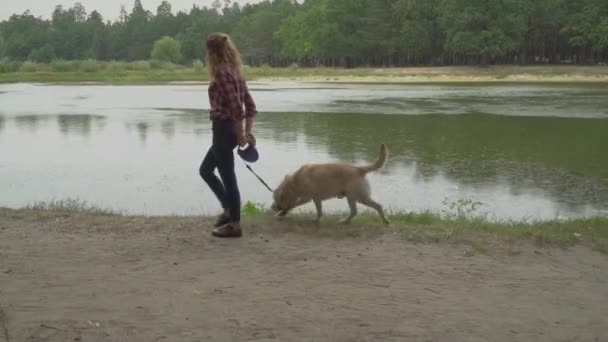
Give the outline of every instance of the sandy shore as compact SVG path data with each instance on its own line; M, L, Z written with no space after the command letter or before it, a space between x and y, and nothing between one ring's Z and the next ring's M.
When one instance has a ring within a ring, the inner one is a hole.
M370 233L354 237L330 232L340 227L329 224L320 231L304 222L287 221L279 224L267 219L250 219L244 239L227 241L212 239L209 234L209 221L195 218L139 218L60 213L33 214L26 211L0 210L0 341L423 341L601 341L608 335L608 256L582 246L565 249L535 247L531 244L507 244L498 241L483 252L466 242L415 243L375 226L369 227ZM281 232L281 225L300 225L300 232Z
M285 81L353 83L506 83L510 82L517 83L553 82L558 83L603 83L608 82L608 67L604 66L491 66L489 67L422 67L400 68L373 68L351 69L334 69L332 74L324 75L306 74L304 69L293 76L285 75L270 76L257 78L258 81Z
M319 68L304 68L298 67L278 68L262 67L246 69L246 76L249 81L269 82L273 81L339 83L502 83L508 82L513 83L608 83L608 66L580 66L558 65L556 66L499 66L477 67L418 67L396 68L358 68L350 69L317 67ZM119 73L102 70L95 72L55 72L45 69L34 72L17 72L0 74L0 83L17 83L21 82L38 83L80 83L84 84L88 82L110 84L151 84L200 82L206 80L206 75L186 66L175 69L167 70L149 70L145 71L127 70Z

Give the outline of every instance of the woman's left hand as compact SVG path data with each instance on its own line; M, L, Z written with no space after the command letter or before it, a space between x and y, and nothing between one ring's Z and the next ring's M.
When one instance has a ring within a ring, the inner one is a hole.
M249 131L246 135L247 142L249 145L256 146L256 139L254 135L250 132Z

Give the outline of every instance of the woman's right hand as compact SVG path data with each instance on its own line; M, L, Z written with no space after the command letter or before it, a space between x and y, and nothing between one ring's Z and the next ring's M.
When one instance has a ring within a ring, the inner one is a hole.
M237 135L237 142L239 146L240 147L244 147L247 143L247 139L245 135L239 134L241 135Z

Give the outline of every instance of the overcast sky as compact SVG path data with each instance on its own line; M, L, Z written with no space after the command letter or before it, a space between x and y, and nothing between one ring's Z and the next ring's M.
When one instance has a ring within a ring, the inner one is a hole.
M0 0L0 21L8 18L13 14L20 14L29 9L33 15L49 19L56 5L61 5L65 8L72 7L74 3L81 2L85 7L88 13L94 10L99 11L103 16L105 20L114 20L118 18L120 11L120 6L124 4L129 13L133 6L134 0L38 0ZM213 0L169 0L175 14L178 10L190 9L194 3L200 6L210 6ZM156 9L163 0L142 0L142 4L146 10L156 13ZM262 0L235 0L240 4L260 2Z

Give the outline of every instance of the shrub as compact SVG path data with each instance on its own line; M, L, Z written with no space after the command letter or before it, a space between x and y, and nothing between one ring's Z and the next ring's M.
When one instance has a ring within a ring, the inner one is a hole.
M29 59L34 62L41 63L51 63L55 58L55 53L54 48L49 44L47 44L42 47L38 49L32 51L29 56Z
M19 62L11 61L7 59L3 59L1 60L0 61L0 73L9 73L18 71L21 65Z
M50 67L51 65L51 70L55 72L73 72L78 71L80 66L80 62L78 61L77 61L56 60L51 62Z

